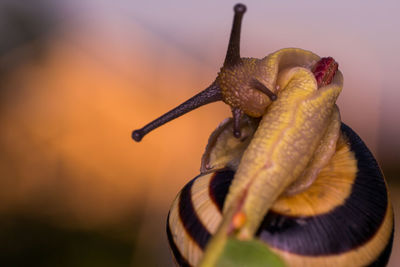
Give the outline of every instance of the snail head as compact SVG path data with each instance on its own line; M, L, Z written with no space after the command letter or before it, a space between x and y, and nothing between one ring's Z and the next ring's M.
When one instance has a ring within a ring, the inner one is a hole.
M239 138L241 135L239 126L241 117L245 114L252 117L261 117L268 105L277 98L276 94L264 85L262 78L264 70L257 64L260 60L252 58L240 58L240 36L242 20L243 16L246 11L246 6L242 4L236 4L234 7L234 17L227 51L224 63L215 81L207 88L173 109L143 127L132 132L132 138L138 142L148 133L162 125L180 116L201 106L218 101L223 101L231 107L234 120L234 126L233 135Z

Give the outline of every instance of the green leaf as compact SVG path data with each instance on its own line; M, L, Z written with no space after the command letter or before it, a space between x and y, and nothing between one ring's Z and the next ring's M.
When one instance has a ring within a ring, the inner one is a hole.
M246 267L261 266L278 267L285 266L284 261L277 255L269 249L266 245L259 241L255 240L245 241L241 241L237 239L233 238L229 238L225 246L223 251L218 260L216 266L221 267Z

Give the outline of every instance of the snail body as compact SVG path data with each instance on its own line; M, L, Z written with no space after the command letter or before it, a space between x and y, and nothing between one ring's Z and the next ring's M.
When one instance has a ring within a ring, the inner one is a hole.
M281 49L261 59L241 58L239 52L241 20L246 9L244 5L237 4L227 53L224 64L215 81L206 89L164 115L132 133L132 138L139 142L144 135L167 122L203 105L217 101L223 101L231 107L233 117L224 121L211 135L201 163L200 174L186 185L178 195L172 205L167 220L167 233L170 246L177 264L181 266L216 266L219 257L229 237L244 240L258 239L283 259L288 266L383 266L389 259L393 237L393 215L383 175L376 161L364 143L352 129L341 122L339 110L335 103L343 87L343 77L332 57L322 58L312 52L296 48Z

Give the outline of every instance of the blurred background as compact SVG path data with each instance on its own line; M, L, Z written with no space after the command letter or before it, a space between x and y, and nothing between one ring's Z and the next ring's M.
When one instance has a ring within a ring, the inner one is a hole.
M228 107L221 103L213 104L193 112L151 133L139 145L130 139L131 132L205 88L213 81L223 62L229 37L235 1L204 1L192 2L179 0L115 1L74 0L62 1L29 0L0 0L0 11L0 266L172 266L165 231L165 220L171 203L182 186L199 172L200 159L210 133L222 120L230 115ZM400 212L400 140L398 71L400 34L399 1L335 1L330 3L313 0L304 2L286 1L244 1L248 8L242 27L241 56L260 58L283 47L300 47L324 56L332 56L338 61L345 78L345 86L338 102L343 121L350 125L366 142L380 163L388 180L395 211ZM396 235L390 266L398 266L400 262L400 249Z

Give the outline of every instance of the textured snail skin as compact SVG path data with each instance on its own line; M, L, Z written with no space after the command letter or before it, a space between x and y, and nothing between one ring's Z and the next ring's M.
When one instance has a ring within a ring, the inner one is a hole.
M337 81L329 86L318 88L313 75L309 70L299 67L295 67L291 74L290 80L286 86L281 85L283 89L277 101L272 103L269 107L243 156L228 196L226 209L230 207L238 194L245 191L247 195L243 201L243 210L249 219L243 229L249 235L253 234L266 211L276 198L303 172L318 146L329 124L335 103L343 85L340 73L337 74Z
M393 238L393 214L384 179L380 169L373 156L358 135L346 125L341 124L341 133L334 154L327 165L320 171L318 176L308 189L292 196L281 195L273 204L256 232L256 237L284 259L288 266L385 266L390 255ZM227 168L200 175L188 183L177 196L168 215L167 226L168 239L177 264L181 266L197 266L210 239L215 234L222 219L222 213L235 171Z
M248 58L241 58L242 64L230 67L223 67L218 75L216 81L220 88L223 97L223 101L233 108L237 107L244 111L247 115L254 117L259 117L264 115L271 102L267 95L264 94L252 87L251 79L255 79L267 87L275 94L278 90L277 86L278 73L287 68L297 66L310 67L321 58L311 52L302 49L292 48L280 50L262 59Z

